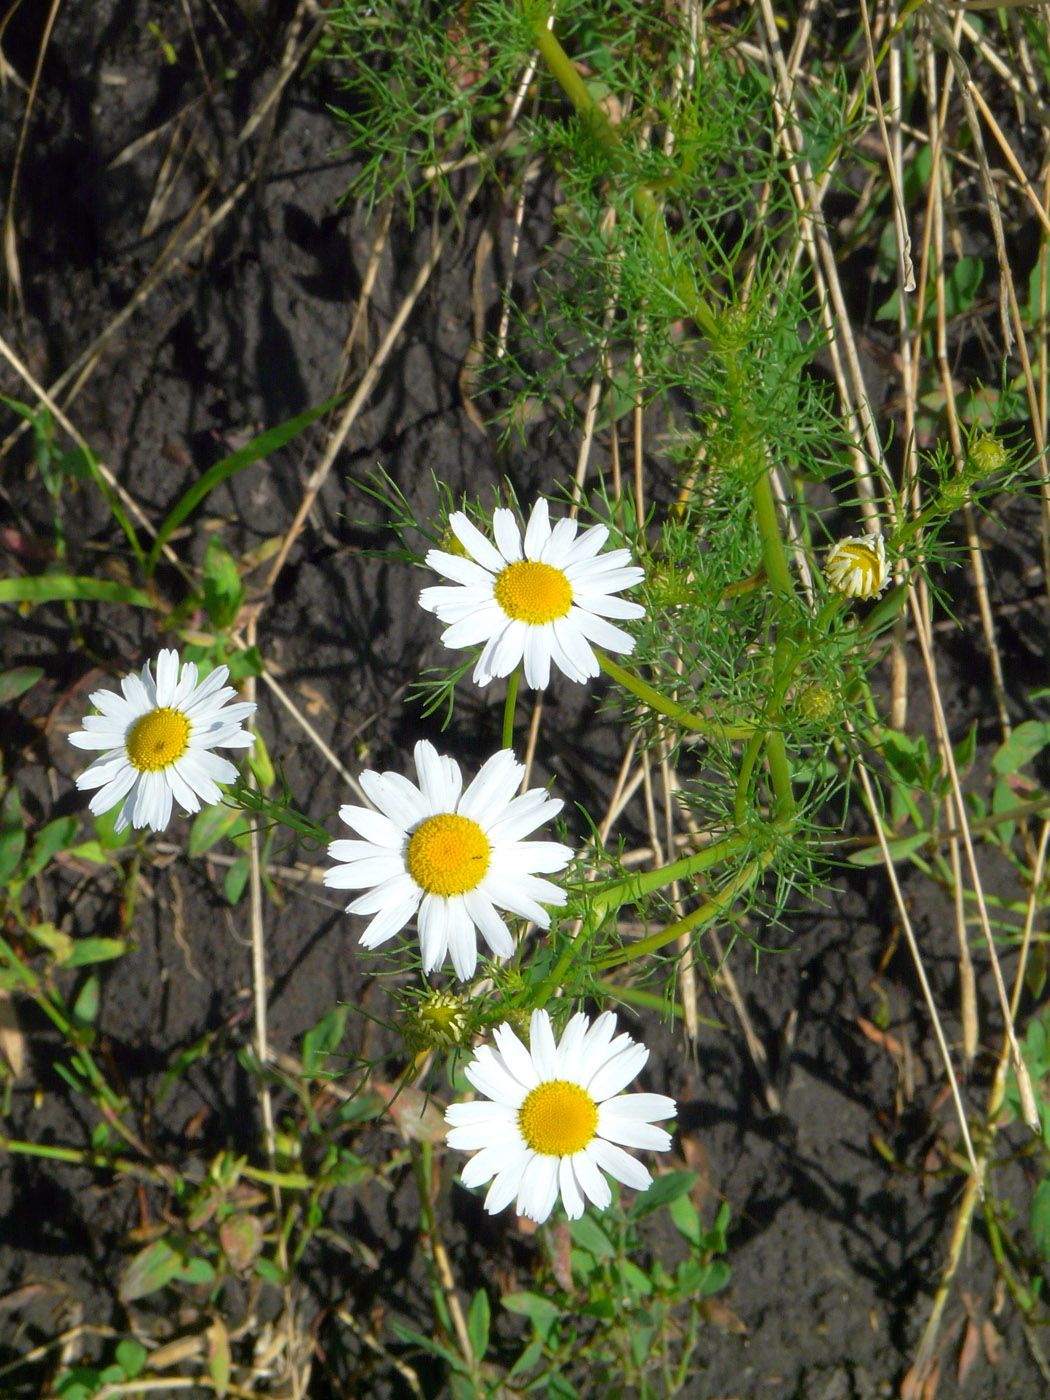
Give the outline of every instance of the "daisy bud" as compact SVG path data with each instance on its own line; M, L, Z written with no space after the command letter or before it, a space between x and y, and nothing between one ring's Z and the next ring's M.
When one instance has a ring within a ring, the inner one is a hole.
M858 537L847 537L837 542L828 552L825 559L824 571L828 584L833 590L849 597L867 599L879 596L886 584L889 574L883 537L877 533Z

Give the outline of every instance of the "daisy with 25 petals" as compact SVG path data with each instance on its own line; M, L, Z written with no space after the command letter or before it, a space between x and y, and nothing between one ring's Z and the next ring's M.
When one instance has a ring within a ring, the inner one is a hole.
M480 1046L464 1072L470 1083L490 1101L451 1104L446 1113L448 1146L476 1153L461 1173L463 1184L469 1188L490 1183L484 1208L495 1215L516 1199L517 1212L539 1223L547 1219L559 1196L570 1219L583 1215L585 1198L602 1210L611 1203L611 1190L603 1171L637 1191L647 1189L652 1179L648 1169L623 1149L668 1150L671 1134L653 1123L676 1115L675 1100L655 1093L621 1093L646 1063L650 1051L626 1034L615 1036L616 1016L606 1011L592 1025L585 1013L574 1014L556 1043L547 1011L535 1010L530 1020L530 1048L526 1048L506 1023L494 1032L496 1047Z
M97 789L88 807L97 816L124 800L114 828L119 833L129 826L162 830L170 820L173 798L188 813L197 813L203 803L217 803L223 796L217 784L233 782L237 775L235 765L212 751L217 747L248 748L255 740L241 725L257 708L252 702L226 703L237 694L233 687L223 687L229 673L225 665L216 666L198 685L198 668L192 661L180 666L177 651L165 650L157 656L155 680L149 663L120 681L122 694L100 689L89 697L99 713L85 717L82 729L69 734L69 742L80 749L105 751L76 778L78 789Z
M607 619L635 619L644 615L644 607L614 595L642 581L645 570L630 563L630 551L620 548L600 554L610 532L599 523L578 534L577 522L569 517L550 524L547 502L540 498L532 508L523 540L511 509L497 508L493 515L494 545L460 511L452 514L448 524L468 557L430 549L425 563L455 585L424 588L419 603L448 625L441 638L445 646L457 648L484 644L472 677L479 686L511 673L523 659L526 684L541 689L549 683L551 661L572 680L582 683L600 673L591 643L613 652L630 653L635 639Z
M328 853L338 864L324 873L324 883L331 888L365 890L347 906L347 912L374 915L361 937L362 946L372 948L389 939L416 915L424 973L430 974L450 954L456 975L465 981L475 973L478 929L495 958L511 957L515 944L497 906L547 929L551 919L543 905L564 905L566 892L540 875L561 871L573 855L565 844L524 839L560 811L563 804L539 787L517 796L524 768L507 749L490 757L464 792L460 766L424 740L415 745L414 756L418 786L397 772L362 772L360 785L378 810L348 805L340 809L339 817L363 839L333 841Z

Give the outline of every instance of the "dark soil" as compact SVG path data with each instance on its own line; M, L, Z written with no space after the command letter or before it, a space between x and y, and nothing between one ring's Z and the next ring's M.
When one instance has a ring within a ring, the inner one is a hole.
M299 71L249 140L236 139L276 77L293 18L291 5L195 0L158 18L173 62L146 25L159 11L141 0L60 6L42 70L14 200L23 307L9 287L2 336L46 386L103 336L90 373L66 412L154 523L210 464L257 432L333 395L376 224L343 198L352 172L330 104L339 94L325 64ZM707 1165L710 1214L723 1197L732 1206L730 1315L712 1317L686 1395L861 1400L898 1394L939 1276L963 1176L940 1167L958 1135L917 987L879 874L836 877L821 909L801 908L786 928L754 928L760 961L740 946L731 959L782 1096L782 1112L770 1112L730 1004L706 987L700 1010L730 1029L703 1032L694 1057L681 1033L659 1032L646 1086L677 1097L688 1148ZM260 622L260 647L322 738L350 769L403 766L416 735L439 731L405 700L405 683L442 658L433 619L414 605L420 575L366 552L391 548L379 510L360 486L381 465L423 517L437 508L432 478L483 494L505 474L524 498L575 469L575 441L544 423L532 445L505 452L470 420L458 384L471 339L471 281L481 231L505 235L505 210L484 203L453 242L327 482ZM98 1048L109 1073L145 1115L160 1157L234 1150L262 1160L256 1094L236 1052L251 1041L251 972L243 905L231 912L221 896L222 866L180 856L188 824L174 822L139 892L138 946L103 971ZM80 1319L128 1329L115 1289L133 1231L163 1210L162 1194L80 1168L0 1157L0 1365ZM77 646L60 604L4 616L0 666L39 664L46 677L3 722L4 770L19 769L28 824L84 809L72 783L80 759L64 739L86 710L89 691L149 659L164 640L145 611L81 604ZM278 1053L297 1053L304 1033L339 1001L386 1015L394 960L362 957L339 903L310 886L268 913L271 1041ZM318 1250L304 1261L307 1321L337 1302L430 1331L414 1182L407 1170L390 1195L348 1192L331 1206L334 1225L375 1252L379 1266L366 1269L360 1255ZM967 1309L1004 1336L996 1366L980 1352L960 1394L1027 1398L1045 1393L1011 1303L1003 1304L990 1251L977 1228L946 1313L943 1394L951 1394ZM208 498L207 520L175 545L201 552L212 531L238 556L288 529L324 437L320 425ZM46 1024L27 1021L29 1065L11 1095L4 1132L40 1143L86 1145L95 1122L55 1069L60 1042ZM580 800L597 807L616 759L592 747L595 705L555 683L548 701L544 751ZM350 794L284 709L260 685L261 727L299 805L335 833L334 812ZM23 442L3 462L8 573L42 571L54 557L52 506ZM363 338L352 348L348 376L359 375L431 246L426 214L412 231L395 220ZM70 573L121 577L122 541L98 492L87 482L61 499ZM121 916L111 884L70 868L46 882L45 913L76 932L117 933ZM959 1039L951 908L917 891L912 913L952 1039ZM443 745L473 763L498 735L502 696L467 689ZM526 1287L528 1253L508 1217L486 1224L469 1257L496 1294L512 1259ZM985 713L985 696L970 644L943 660L954 733ZM48 5L24 3L2 33L5 57L24 83L32 76ZM9 171L26 107L24 89L8 80L0 129L0 168ZM356 1056L397 1055L394 1036L353 1016L343 1048ZM210 1032L216 1044L161 1101L159 1087L173 1055ZM376 1395L406 1393L387 1367L369 1379L359 1358L349 1368ZM1031 672L1038 619L1015 633L1017 673ZM1000 1020L988 995L979 1076L987 1075ZM478 1215L457 1193L453 1266ZM182 260L169 256L232 196L232 206ZM1028 1188L1020 1166L995 1186L1022 1206ZM111 330L159 259L164 270L139 306ZM33 394L5 364L0 390L29 403ZM1022 559L1003 585L1027 614ZM885 1010L897 1053L865 1034ZM371 1153L387 1152L394 1137L375 1129ZM160 592L179 597L177 578L159 575ZM422 1369L436 1394L442 1375Z

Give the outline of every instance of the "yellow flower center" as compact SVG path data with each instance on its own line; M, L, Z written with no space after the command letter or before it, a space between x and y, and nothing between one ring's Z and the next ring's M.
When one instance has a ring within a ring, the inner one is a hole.
M138 719L131 728L126 738L126 751L131 764L140 771L151 772L166 768L180 758L187 751L191 727L189 719L179 710L167 707L156 709Z
M572 586L562 571L540 561L521 560L507 566L496 577L494 588L495 599L508 617L534 625L543 624L565 616L569 611L573 601Z
M585 1148L595 1136L598 1118L598 1107L588 1093L578 1085L567 1081L554 1080L542 1083L527 1095L518 1112L518 1124L528 1146L538 1153L546 1155L569 1156Z
M448 897L462 894L476 888L484 877L490 862L491 848L487 837L476 822L456 814L440 814L424 821L410 837L406 855L407 870L423 891Z

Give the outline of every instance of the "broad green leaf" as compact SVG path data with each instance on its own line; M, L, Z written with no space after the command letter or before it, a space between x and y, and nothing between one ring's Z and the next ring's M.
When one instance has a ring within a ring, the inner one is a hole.
M148 1353L141 1343L131 1338L125 1338L118 1344L115 1354L116 1361L120 1366L126 1379L130 1380L135 1378L142 1370L145 1364Z
M278 1287L283 1287L286 1279L280 1268L272 1261L261 1256L255 1260L253 1268L255 1274L264 1280Z
M162 523L146 562L147 575L152 575L164 544L187 517L216 487L242 469L276 451L332 408L340 400L338 396L260 434L243 447L216 463L193 483Z
M128 948L125 940L106 937L91 937L74 940L71 950L59 960L65 968L74 968L114 959L123 955Z
M476 1360L480 1361L485 1355L488 1349L491 1314L489 1301L485 1289L479 1289L472 1300L467 1316L467 1329Z
M702 1236L702 1228L700 1218L692 1199L687 1195L682 1195L670 1203L669 1212L677 1230L690 1244L699 1247Z
M698 1173L690 1171L672 1171L656 1178L648 1189L638 1197L630 1213L633 1217L641 1217L671 1202L690 1191L698 1179Z
M527 1291L522 1291L516 1293L504 1295L501 1300L503 1305L507 1310L528 1317L541 1335L546 1336L553 1324L557 1322L561 1315L561 1310L554 1302L540 1295Z
M119 1296L124 1303L131 1302L157 1291L172 1281L179 1272L183 1262L182 1257L164 1237L148 1245L134 1257L125 1271L119 1287Z
M177 1277L182 1281L192 1285L205 1284L212 1282L215 1277L215 1270L213 1265L206 1259L198 1257L189 1259L181 1263L177 1271Z
M1050 722L1026 721L1018 725L1007 740L997 750L992 760L992 768L999 776L1013 773L1030 761L1044 748L1050 745Z
M1042 1180L1034 1193L1031 1210L1031 1222L1033 1237L1037 1250L1044 1261L1050 1262L1050 1175Z
M302 1060L304 1072L311 1074L321 1068L326 1057L338 1049L343 1037L350 1007L350 1003L343 1003L336 1006L328 1013L304 1036Z
M577 1246L597 1258L611 1258L615 1256L616 1250L608 1236L592 1216L585 1214L570 1223L570 1234L573 1241Z
M18 869L25 845L25 831L17 789L13 787L6 793L0 806L0 883L4 883L13 877Z
M212 536L207 545L202 575L204 604L210 618L216 628L225 629L234 620L244 598L244 587L234 558L216 536Z
M889 841L888 846L891 858L894 863L905 859L930 841L929 833L920 832L901 839ZM881 845L874 844L853 853L848 857L849 863L863 867L869 867L881 864L883 859Z
M6 704L18 698L41 679L43 671L40 667L24 666L12 668L0 674L0 704Z
M263 1227L255 1216L245 1212L240 1212L225 1219L219 1229L220 1244L229 1262L235 1271L242 1272L249 1269L261 1250L263 1242Z
M228 869L223 882L224 895L230 905L235 905L242 895L250 873L250 860L248 856L239 856Z
M243 813L222 803L217 803L203 808L193 820L188 841L188 854L192 857L201 856L224 837L239 834L249 828Z
M86 980L77 997L72 1010L73 1020L83 1026L92 1024L96 1019L99 1005L100 985L98 977L92 973Z
M221 1400L227 1393L231 1371L231 1353L227 1328L217 1316L206 1330L208 1345L208 1369L215 1388L215 1394Z
M77 817L72 816L57 819L47 824L39 833L34 842L30 856L22 872L24 878L29 878L42 871L56 853L67 848L75 835L79 822Z
M0 580L0 604L24 602L40 604L56 601L102 601L154 609L157 601L141 590L112 581L58 574L47 574L37 576Z

